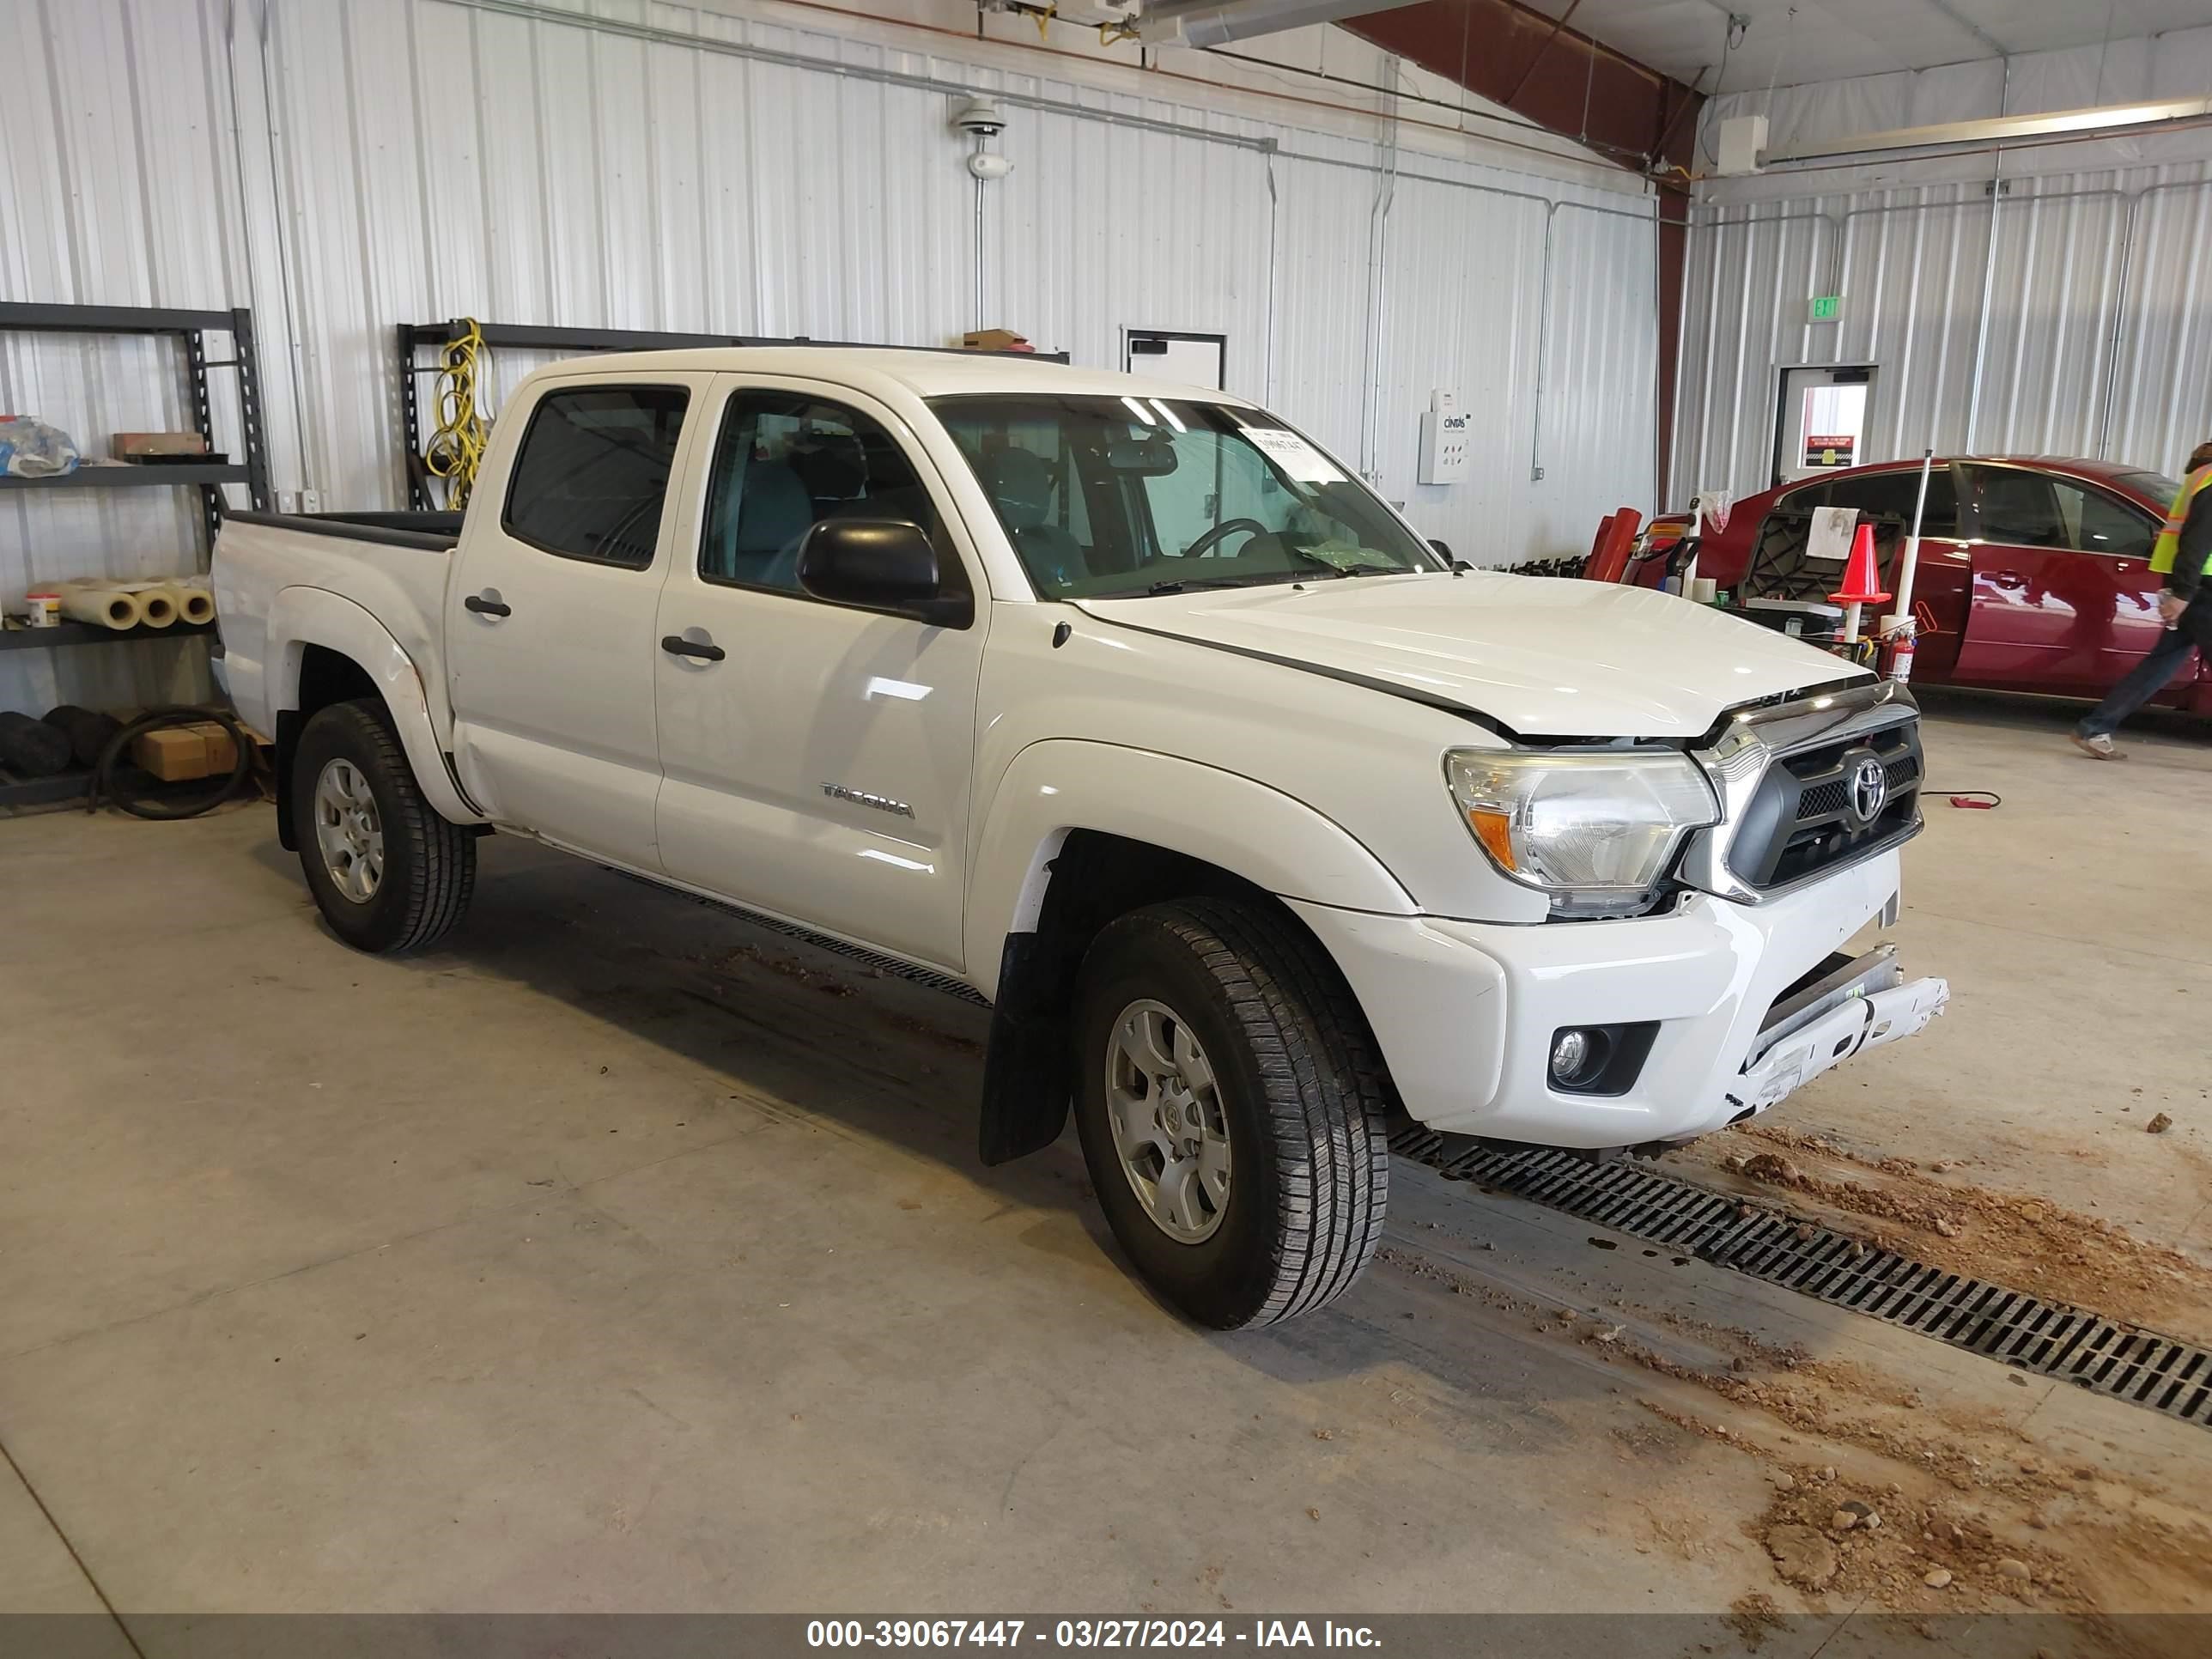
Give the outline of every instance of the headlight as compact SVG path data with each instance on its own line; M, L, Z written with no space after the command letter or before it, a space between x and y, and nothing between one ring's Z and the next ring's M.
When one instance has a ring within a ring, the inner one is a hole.
M1447 756L1447 776L1452 795L1474 837L1503 874L1553 894L1553 909L1565 915L1601 915L1634 908L1659 879L1684 834L1720 821L1717 799L1703 772L1687 756L1674 751L1555 754L1456 750Z

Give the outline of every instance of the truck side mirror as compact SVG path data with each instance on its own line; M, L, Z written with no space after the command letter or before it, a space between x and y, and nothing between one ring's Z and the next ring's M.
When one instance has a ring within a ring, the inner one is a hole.
M934 626L964 629L974 623L974 599L963 582L951 586L945 580L937 549L921 527L906 520L827 519L814 525L802 539L798 561L798 580L805 592L824 601L903 617Z

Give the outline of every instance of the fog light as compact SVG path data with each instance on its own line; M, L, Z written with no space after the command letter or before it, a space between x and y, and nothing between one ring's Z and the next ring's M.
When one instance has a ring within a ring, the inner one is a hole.
M1635 1085L1658 1033L1659 1021L1646 1021L1627 1024L1554 1028L1549 1055L1549 1084L1553 1089L1572 1094L1616 1097L1626 1093Z

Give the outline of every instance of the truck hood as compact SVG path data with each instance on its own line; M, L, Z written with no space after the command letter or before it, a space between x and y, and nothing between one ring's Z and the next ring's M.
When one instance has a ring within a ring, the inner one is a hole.
M1705 732L1729 708L1863 676L1831 655L1778 633L1661 592L1612 584L1478 572L1362 578L1080 603L1085 611L1105 621L1355 681L1488 717L1517 735L1585 738L1691 738Z

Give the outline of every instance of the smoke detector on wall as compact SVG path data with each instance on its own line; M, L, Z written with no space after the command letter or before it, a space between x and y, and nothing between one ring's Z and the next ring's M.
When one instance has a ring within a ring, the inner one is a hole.
M1007 156L992 150L991 144L1006 126L1006 118L1000 108L987 97L980 94L969 98L956 112L953 122L957 129L973 137L973 148L964 161L968 170L977 181L1003 179L1013 170L1013 163Z
M960 130L981 138L994 137L1006 128L1006 120L1002 112L988 97L977 95L969 99L955 114L954 123Z

